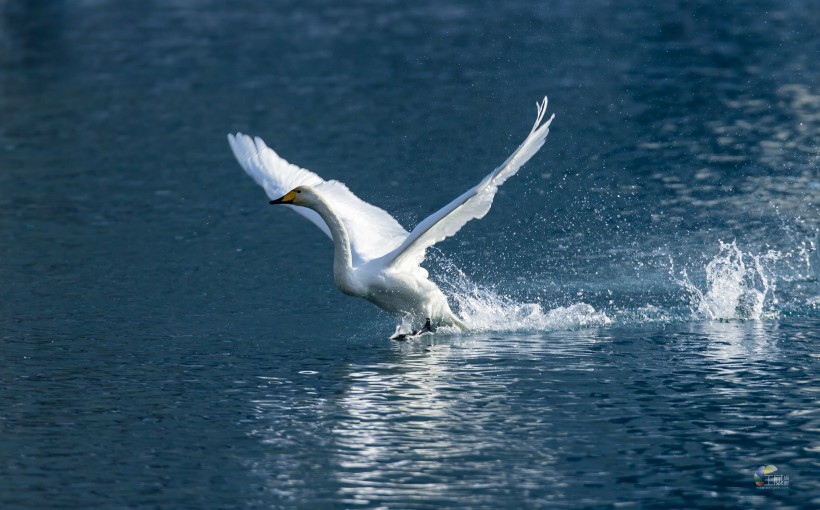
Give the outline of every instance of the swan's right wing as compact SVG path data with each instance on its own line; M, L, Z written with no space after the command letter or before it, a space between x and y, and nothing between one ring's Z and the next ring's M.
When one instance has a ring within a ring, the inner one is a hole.
M257 137L253 138L242 133L228 134L228 140L235 157L242 167L265 191L270 199L277 199L296 187L302 185L306 185L314 187L326 181L311 171L299 167L288 162L267 146L261 138ZM330 230L319 214L309 208L287 205L282 205L308 219L323 231L327 236L331 237Z
M537 118L529 135L508 159L483 179L480 183L463 194L443 208L418 224L403 243L392 252L385 256L385 262L394 266L406 268L418 266L423 260L427 248L455 234L470 220L483 218L490 209L498 187L519 170L544 144L554 115L541 125L547 108L547 97L541 103L537 104L538 110Z
M406 238L408 233L389 213L360 199L341 182L333 180L325 181L315 173L292 164L282 158L258 137L254 139L241 133L234 135L228 135L228 140L237 159L246 172L263 188L271 199L278 199L297 186L304 185L310 186L320 193L343 223L348 233L354 266L382 256L399 246ZM315 224L332 240L332 235L327 225L320 215L313 210L305 207L283 205L305 217Z

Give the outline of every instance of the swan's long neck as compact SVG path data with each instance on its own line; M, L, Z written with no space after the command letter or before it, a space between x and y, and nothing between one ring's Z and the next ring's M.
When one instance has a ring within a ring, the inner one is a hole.
M349 236L347 230L341 220L329 206L325 200L318 195L314 195L316 199L313 209L319 214L328 226L331 233L334 246L334 276L337 286L344 292L350 294L353 290L350 280L350 276L353 268L352 263L352 255Z

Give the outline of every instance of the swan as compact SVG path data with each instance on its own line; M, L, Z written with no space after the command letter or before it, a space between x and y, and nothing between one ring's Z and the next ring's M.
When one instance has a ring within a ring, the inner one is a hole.
M404 323L424 325L407 333L400 333L401 324L392 338L401 338L434 330L438 326L453 326L464 330L469 327L450 309L447 298L437 285L428 278L428 273L421 265L427 248L457 233L469 220L483 218L491 207L497 189L535 154L545 143L554 114L543 122L547 108L547 97L537 104L537 116L531 131L521 145L501 164L474 186L444 207L419 223L411 232L407 232L389 213L360 199L339 181L323 179L316 174L288 162L267 146L263 140L240 133L228 134L228 141L239 164L266 192L272 204L290 208L310 220L330 238L334 245L333 275L336 285L344 294L364 298L383 309L402 317Z

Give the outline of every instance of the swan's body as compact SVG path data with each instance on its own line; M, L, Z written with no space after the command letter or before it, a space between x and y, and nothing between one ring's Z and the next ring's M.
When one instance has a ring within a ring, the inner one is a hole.
M454 325L463 329L467 326L453 313L443 292L428 277L427 271L420 266L428 247L454 234L470 220L483 217L489 210L498 187L534 155L543 145L554 115L542 124L548 103L546 98L538 106L537 119L528 137L508 159L476 185L443 208L420 223L409 233L386 211L360 200L343 184L335 180L325 181L316 174L291 164L280 157L259 138L252 139L244 134L229 135L228 139L238 161L249 175L265 189L273 204L283 204L308 218L328 235L334 243L334 278L337 286L345 294L364 298L382 308L419 324L429 317L434 325Z

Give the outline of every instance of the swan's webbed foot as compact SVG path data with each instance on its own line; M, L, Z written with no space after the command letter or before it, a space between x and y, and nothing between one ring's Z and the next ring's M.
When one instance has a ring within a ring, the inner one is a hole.
M431 319L428 317L425 322L421 329L414 330L410 333L400 333L398 329L390 338L392 340L402 341L410 338L414 338L419 336L425 333L431 333L435 332L435 328L432 326Z
M413 334L418 335L429 332L431 333L435 332L435 328L433 327L431 323L431 319L428 317L425 322L421 329Z

